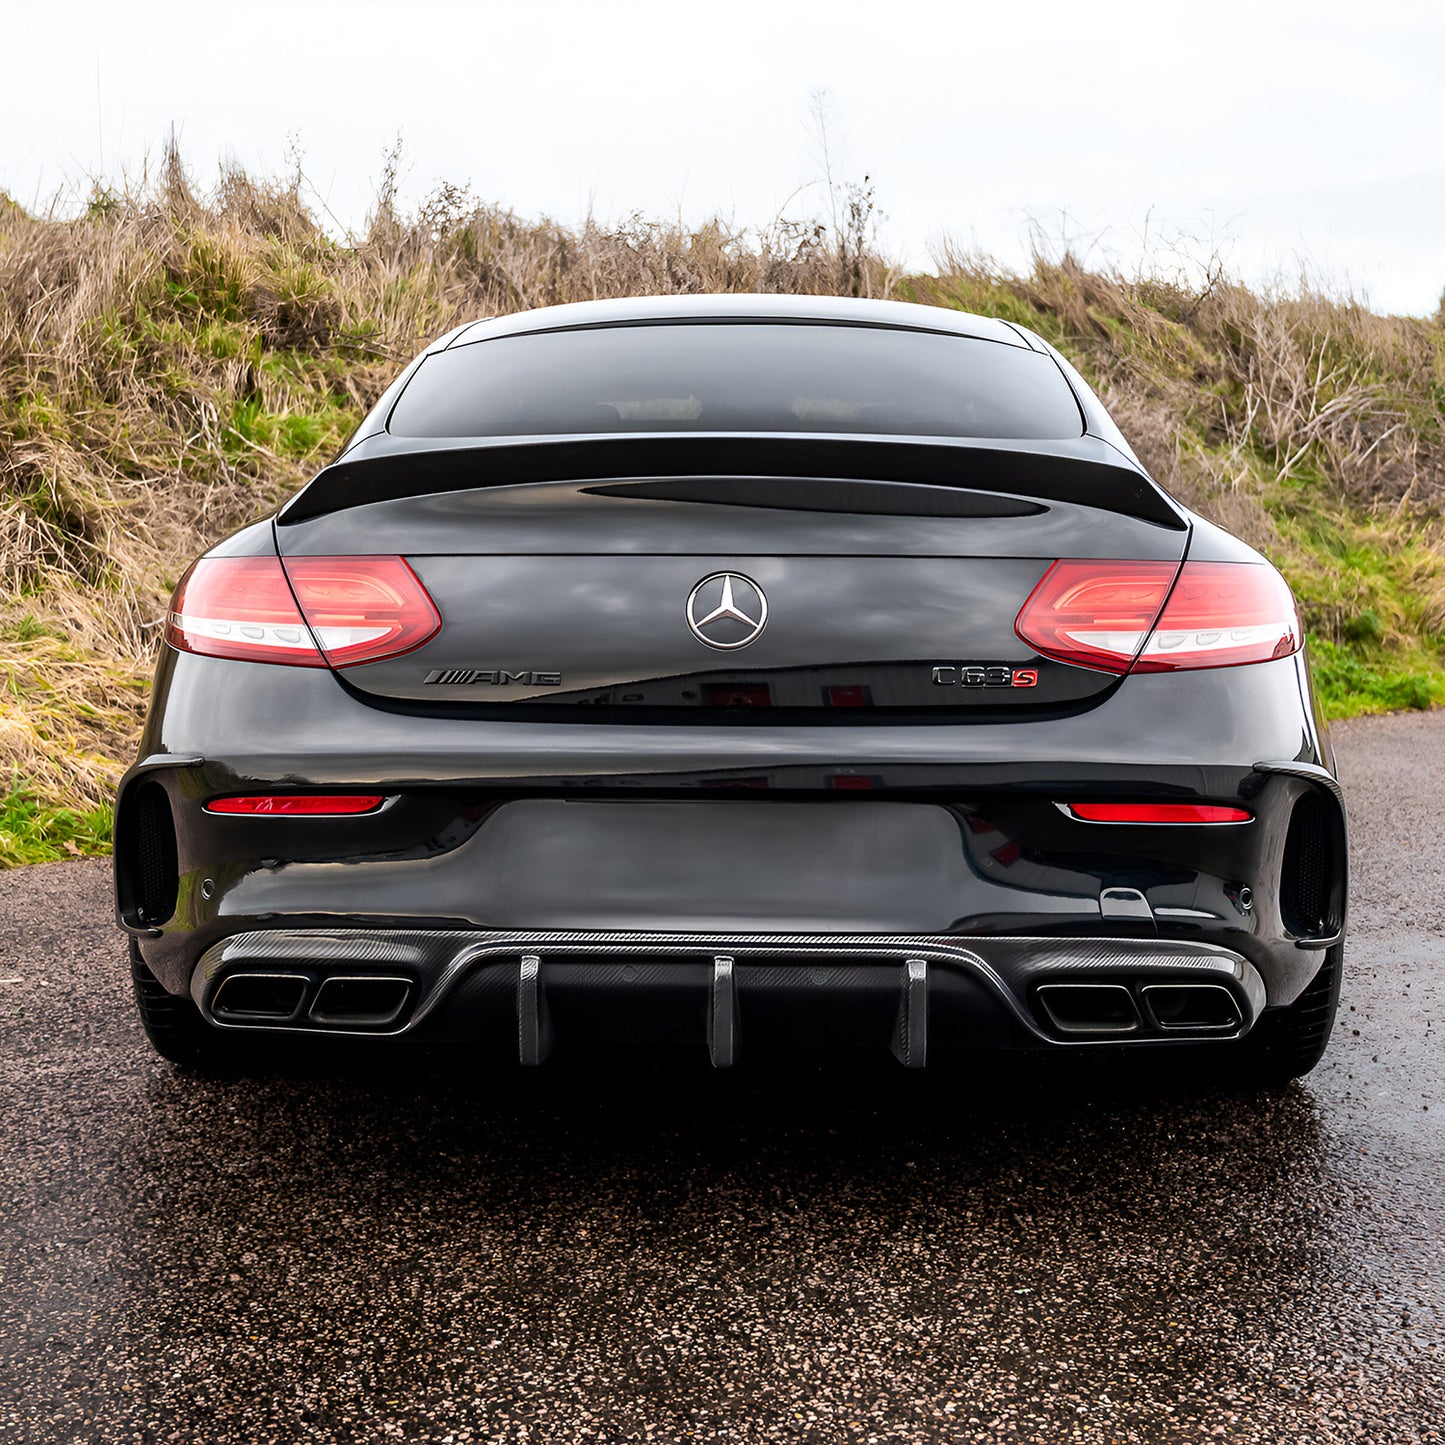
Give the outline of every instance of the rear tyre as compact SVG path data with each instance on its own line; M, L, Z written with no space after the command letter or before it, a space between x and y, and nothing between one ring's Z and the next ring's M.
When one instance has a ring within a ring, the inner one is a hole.
M142 959L135 941L130 940L131 976L135 1001L145 1035L156 1052L171 1062L197 1069L219 1062L222 1042L205 1022L195 1005L189 998L173 996L156 980Z
M1250 1081L1263 1087L1281 1087L1309 1073L1320 1062L1331 1035L1340 995L1344 947L1342 942L1327 950L1317 975L1293 1004L1264 1015L1245 1043L1249 1054L1247 1070Z

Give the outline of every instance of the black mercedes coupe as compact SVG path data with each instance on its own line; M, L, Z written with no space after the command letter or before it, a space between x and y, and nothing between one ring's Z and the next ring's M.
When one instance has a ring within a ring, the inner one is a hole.
M1022 326L901 302L699 295L568 305L475 322L444 335L401 372L338 456L273 517L241 530L196 561L176 587L140 754L118 793L114 879L142 1024L161 1055L200 1066L246 1035L466 1041L478 1057L534 1065L574 1044L638 1050L693 1046L720 1067L818 1044L888 1048L907 1068L981 1049L1178 1051L1212 1075L1274 1084L1309 1071L1325 1050L1339 993L1346 892L1345 811L1290 589L1261 555L1176 502L1147 474L1093 392L1058 352Z

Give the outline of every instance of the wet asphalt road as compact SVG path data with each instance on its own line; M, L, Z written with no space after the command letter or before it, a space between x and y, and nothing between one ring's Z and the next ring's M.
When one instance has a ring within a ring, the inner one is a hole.
M987 1070L960 1078L833 1070L783 1078L682 1073L478 1075L467 1058L434 1059L420 1075L336 1061L323 1068L279 1061L249 1075L213 1081L178 1072L148 1054L132 1015L103 863L64 864L0 875L0 1442L577 1441L1320 1441L1415 1442L1445 1437L1445 713L1360 721L1335 731L1355 826L1354 928L1340 1026L1326 1063L1301 1087L1264 1099L1215 1094L1156 1079Z

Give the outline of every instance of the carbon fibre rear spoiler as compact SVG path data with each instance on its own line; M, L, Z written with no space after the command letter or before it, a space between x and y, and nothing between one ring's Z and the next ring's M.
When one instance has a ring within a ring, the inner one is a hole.
M729 433L592 435L539 438L414 438L377 434L360 442L320 472L283 509L278 519L283 526L375 502L480 488L538 482L695 477L774 477L907 482L1086 505L1178 530L1188 527L1178 507L1145 473L1109 443L1089 435L1064 441L904 440L893 438Z

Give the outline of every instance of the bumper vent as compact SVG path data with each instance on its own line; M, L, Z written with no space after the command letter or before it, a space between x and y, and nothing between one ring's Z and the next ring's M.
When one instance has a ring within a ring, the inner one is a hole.
M175 912L178 890L176 836L168 796L158 782L141 782L122 813L117 846L121 867L120 909L127 922L137 927L154 927L168 921Z
M1304 794L1295 802L1284 849L1280 895L1282 919L1290 932L1301 938L1327 937L1338 931L1340 925L1337 882L1340 872L1340 840L1338 824L1326 800L1314 790Z

